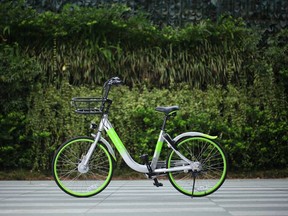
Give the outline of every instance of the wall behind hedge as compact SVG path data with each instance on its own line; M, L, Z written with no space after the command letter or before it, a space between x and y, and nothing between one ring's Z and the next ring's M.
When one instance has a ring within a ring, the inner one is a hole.
M184 26L188 23L195 23L205 19L217 20L221 15L226 14L236 17L243 17L249 25L260 26L268 32L273 32L288 26L288 19L287 15L288 11L288 3L284 0L252 0L248 1L244 0L233 1L229 0L207 0L203 1L193 0L175 0L171 1L159 0L80 0L43 0L39 1L31 0L26 0L26 4L35 8L39 11L61 11L66 4L73 4L81 6L97 7L104 4L111 5L116 3L120 3L128 5L134 13L141 9L147 12L154 23L163 25Z

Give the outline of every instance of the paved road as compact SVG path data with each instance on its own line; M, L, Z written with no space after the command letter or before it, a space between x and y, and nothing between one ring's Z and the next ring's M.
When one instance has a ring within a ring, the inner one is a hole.
M0 181L0 215L11 216L27 215L32 216L50 216L54 215L65 216L90 216L94 215L109 216L130 216L134 215L139 216L194 216L263 216L288 216L288 179L279 179L275 180L227 180L224 184L218 191L211 195L203 198L196 198L192 199L181 194L174 189L167 180L162 181L165 187L155 188L150 180L138 181L117 181L113 180L105 190L96 196L89 198L75 198L65 194L59 189L53 181Z

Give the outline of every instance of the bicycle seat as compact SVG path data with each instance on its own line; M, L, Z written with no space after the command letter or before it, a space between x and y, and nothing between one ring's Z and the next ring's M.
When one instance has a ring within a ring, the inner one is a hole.
M179 106L171 106L167 107L156 107L156 109L154 110L165 113L167 115L168 115L172 112L178 110L179 110Z

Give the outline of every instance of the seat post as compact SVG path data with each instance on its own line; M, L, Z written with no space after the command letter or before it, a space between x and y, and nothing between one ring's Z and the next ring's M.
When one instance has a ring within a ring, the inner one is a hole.
M166 123L169 118L169 115L165 115L164 118L164 119L161 129L163 131L165 131Z

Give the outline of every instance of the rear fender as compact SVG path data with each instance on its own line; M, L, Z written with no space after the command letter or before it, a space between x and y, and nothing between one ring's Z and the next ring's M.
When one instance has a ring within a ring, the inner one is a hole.
M187 136L194 137L202 137L213 140L217 138L217 136L213 136L205 134L198 132L185 132L187 133L183 133L175 137L173 140L175 142L179 141L180 139Z

